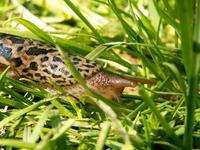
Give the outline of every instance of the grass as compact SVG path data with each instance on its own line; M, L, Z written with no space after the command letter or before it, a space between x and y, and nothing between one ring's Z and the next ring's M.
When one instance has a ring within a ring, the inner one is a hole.
M62 0L56 3L52 0L42 2L34 0L26 1L6 0L0 2L0 12L1 16L0 23L0 32L42 41L56 46L63 57L66 65L72 74L91 96L80 96L80 103L75 103L73 97L69 95L53 82L52 84L59 94L53 94L45 90L42 85L38 85L33 81L26 79L15 80L6 76L8 68L0 74L0 130L0 147L6 149L80 149L94 149L98 150L107 149L178 149L200 149L200 134L199 103L200 98L199 91L199 68L200 56L199 52L200 44L200 20L200 6L199 1L162 0L162 1L151 0L147 2L131 0L127 1L113 0L103 1L99 0L87 1L74 1ZM138 85L138 95L131 92L122 94L120 103L106 99L89 88L68 57L68 53L82 56L92 60L96 60L102 65L103 69L123 76L138 76L146 78L155 78L159 81L154 86ZM128 55L141 62L137 64L127 60ZM84 103L91 97L95 97L92 104ZM67 98L68 104L62 100Z

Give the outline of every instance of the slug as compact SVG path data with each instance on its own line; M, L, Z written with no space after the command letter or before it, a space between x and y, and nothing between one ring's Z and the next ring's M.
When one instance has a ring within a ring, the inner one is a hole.
M80 86L76 80L72 75L66 66L61 56L54 46L49 45L35 40L4 34L0 34L0 67L2 71L6 66L10 66L14 72L12 72L12 76L24 77L35 81L44 86L48 85L48 79L58 84L66 91L76 97L78 97L85 94L85 90ZM103 96L109 99L118 99L121 93L125 87L133 87L137 85L137 83L151 84L156 82L153 80L149 80L137 78L126 79L121 77L101 70L101 66L94 61L90 61L81 57L77 56L69 55L70 60L71 60L75 67L80 73L82 77L86 80L87 85L93 90Z

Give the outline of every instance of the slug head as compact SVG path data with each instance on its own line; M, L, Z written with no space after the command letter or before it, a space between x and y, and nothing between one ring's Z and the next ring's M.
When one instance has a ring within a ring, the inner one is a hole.
M137 85L133 83L135 82L129 81L131 80L124 79L118 76L102 71L98 73L91 78L87 80L87 82L88 86L96 92L105 97L109 99L114 99L118 100L121 94L125 87L134 87Z

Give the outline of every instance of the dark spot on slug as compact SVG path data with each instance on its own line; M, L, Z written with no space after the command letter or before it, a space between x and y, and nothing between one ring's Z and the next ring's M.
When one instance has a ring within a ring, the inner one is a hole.
M87 59L86 58L86 63L90 63L91 62Z
M83 66L90 68L94 68L95 66L96 65L88 64L83 64Z
M44 55L48 53L47 50L43 49L39 49L38 47L31 47L31 49L30 47L26 53L28 55L38 56L39 55L44 54Z
M84 71L88 73L89 73L89 69L85 69Z
M76 57L73 57L73 61L78 61L78 62L82 60Z
M46 56L40 59L42 61L40 62L44 62L48 61L49 57Z
M60 78L61 76L62 75L58 75L52 74L52 77L55 78Z
M78 68L76 69L80 72L84 71L82 70L84 69Z
M10 61L13 61L15 65L15 67L17 67L21 66L23 62L22 62L21 58L17 57L19 58L14 58Z
M40 79L41 80L46 80L46 77L45 76L41 76Z
M23 48L23 46L19 46L18 48L17 46L17 51L21 51Z
M87 76L87 74L84 73L83 76L85 79Z
M58 83L62 83L66 81L60 80L55 81Z
M36 44L39 46L43 46L45 44L40 43Z
M13 42L11 43L18 44L23 44L25 40L25 39L18 37L10 37L12 38L8 38Z
M69 79L69 84L71 85L75 84L70 80Z
M47 50L50 51L54 51L52 52L56 51L59 52L54 48L51 48ZM50 46L52 45L47 45L49 46ZM44 44L46 45L48 44Z
M54 62L63 62L63 61L60 57L54 56L53 59Z
M26 76L32 77L34 76L30 73L27 73Z
M36 78L37 77L41 77L41 74L39 73L35 73Z
M33 44L33 40L28 40L29 45L32 45Z
M69 76L67 77L69 78L73 78L73 76L71 75Z
M4 47L2 43L0 45L0 56L4 57L5 59L9 59L11 57L12 53L12 49L7 47Z
M51 72L47 69L43 69L43 71L49 74L51 74Z
M31 62L29 67L33 70L37 71L38 70L38 66L37 62Z
M52 70L58 67L56 64L50 64L50 66Z
M48 49L48 51L47 49L48 53L53 53L58 51L55 49Z
M31 49L30 47L26 53L28 55L36 56L41 55L46 55L46 54L55 52L57 51L53 49L49 50L44 49L36 47L31 47Z
M28 68L24 68L23 70L22 68L22 72L28 72L29 69Z

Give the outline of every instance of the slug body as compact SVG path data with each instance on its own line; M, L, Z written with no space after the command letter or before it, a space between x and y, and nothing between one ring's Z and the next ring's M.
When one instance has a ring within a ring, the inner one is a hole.
M62 87L69 93L77 97L85 94L85 90L79 85L70 72L66 67L62 58L56 48L50 45L29 39L4 34L0 34L0 69L6 66L10 66L14 71L12 75L20 77L24 77L38 82L42 85L49 86L48 79L58 84ZM76 68L85 79L89 87L103 96L110 99L118 98L124 87L131 86L135 86L135 82L151 83L149 80L142 79L142 81L136 79L134 82L130 80L121 78L121 77L110 74L106 72L102 71L100 65L93 61L88 60L77 56L69 55L70 59Z

